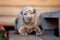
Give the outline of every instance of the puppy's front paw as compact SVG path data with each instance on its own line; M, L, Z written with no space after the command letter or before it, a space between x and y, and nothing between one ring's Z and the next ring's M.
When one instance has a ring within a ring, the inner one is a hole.
M44 35L43 34L43 32L40 32L40 36Z
M42 36L44 34L41 32L36 32L37 37L38 36Z
M29 33L20 33L20 35L25 36L29 35L27 34Z

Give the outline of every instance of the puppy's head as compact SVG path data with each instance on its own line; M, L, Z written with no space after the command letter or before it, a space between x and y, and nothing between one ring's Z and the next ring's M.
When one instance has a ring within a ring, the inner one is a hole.
M31 23L32 21L32 24L35 20L36 14L36 10L34 8L27 6L29 7L24 7L22 10L21 15L22 15L25 22L27 23Z

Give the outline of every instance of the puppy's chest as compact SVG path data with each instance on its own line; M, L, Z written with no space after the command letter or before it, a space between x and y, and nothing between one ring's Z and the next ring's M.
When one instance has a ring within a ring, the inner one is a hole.
M26 26L27 29L30 30L35 28L35 26L33 25L28 26L30 25Z

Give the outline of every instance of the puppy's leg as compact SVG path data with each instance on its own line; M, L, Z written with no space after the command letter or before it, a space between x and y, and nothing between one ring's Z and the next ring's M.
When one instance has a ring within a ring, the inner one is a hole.
M27 30L28 29L24 27L21 31L20 35L28 35Z
M35 28L36 35L41 36L43 34L40 28L38 26L36 27Z
M15 26L14 24L15 32L16 33L18 34L17 26L19 18L17 17L15 21Z

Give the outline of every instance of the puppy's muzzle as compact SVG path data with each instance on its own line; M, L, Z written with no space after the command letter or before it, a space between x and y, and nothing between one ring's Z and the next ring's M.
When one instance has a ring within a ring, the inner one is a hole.
M31 21L32 21L32 17L28 17L28 20Z

